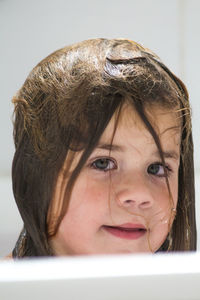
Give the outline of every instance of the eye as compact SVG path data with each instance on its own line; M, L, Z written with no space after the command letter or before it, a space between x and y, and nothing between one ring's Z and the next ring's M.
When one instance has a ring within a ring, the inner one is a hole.
M164 167L161 163L156 163L149 165L149 167L147 168L147 172L152 175L155 175L160 177L164 177L168 176L170 171L172 170L167 166ZM165 171L166 169L166 173Z
M101 171L107 171L112 170L117 168L116 163L112 160L108 158L98 158L100 159L96 159L91 165L92 168L97 169Z

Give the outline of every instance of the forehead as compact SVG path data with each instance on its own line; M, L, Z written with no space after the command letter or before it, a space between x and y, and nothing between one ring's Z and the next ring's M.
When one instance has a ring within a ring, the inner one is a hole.
M180 143L181 123L181 118L178 112L178 108L168 109L170 108L164 108L157 105L153 105L155 106L150 106L145 108L145 113L151 125L156 132L156 133L161 140L169 136L176 139L176 143ZM146 126L144 122L139 115L135 109L129 104L125 104L122 108L120 112L119 118L117 120L117 113L115 113L104 132L102 138L109 141L112 137L115 130L116 125L116 131L114 135L115 140L119 135L123 135L123 139L125 137L127 132L134 128L134 133L138 133L139 136L142 132L147 139L153 140L152 136Z

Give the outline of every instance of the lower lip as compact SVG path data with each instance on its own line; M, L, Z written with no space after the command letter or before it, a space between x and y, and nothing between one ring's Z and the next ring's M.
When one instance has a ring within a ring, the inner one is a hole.
M146 234L146 230L141 230L136 228L134 229L128 230L122 229L115 227L104 226L103 228L109 233L117 237L124 239L134 240L138 239Z

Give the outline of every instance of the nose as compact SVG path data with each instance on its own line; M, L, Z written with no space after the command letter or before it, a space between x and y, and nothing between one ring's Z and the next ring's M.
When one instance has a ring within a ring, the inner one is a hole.
M151 184L148 179L145 178L145 175L134 175L128 174L123 177L123 178L118 185L117 190L115 195L118 205L125 208L134 210L137 209L148 209L152 207L154 203L153 190L152 192Z

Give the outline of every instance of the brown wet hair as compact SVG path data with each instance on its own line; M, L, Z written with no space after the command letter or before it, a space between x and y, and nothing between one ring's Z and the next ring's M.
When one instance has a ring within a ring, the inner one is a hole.
M126 101L135 109L151 134L158 148L162 162L165 163L159 138L145 112L145 108L155 104L165 108L169 108L177 112L181 118L181 151L179 173L179 188L177 213L169 236L161 247L159 251L185 251L196 249L196 234L194 188L193 144L192 138L190 109L187 90L182 82L162 63L158 57L149 50L132 41L121 39L93 39L60 49L47 57L34 68L17 94L13 99L15 105L14 118L14 138L16 150L13 161L12 174L14 196L24 223L24 227L13 251L14 257L55 255L48 240L55 235L62 219L66 212L73 186L82 168L97 144L101 136L112 117L116 112L119 116L122 108ZM59 207L59 213L56 220L51 219L51 212L53 208L53 198L57 179L65 161L66 157L71 157L64 171L68 179ZM75 154L82 149L82 155L78 163L72 172L68 173ZM170 194L170 188L167 178L166 182Z

